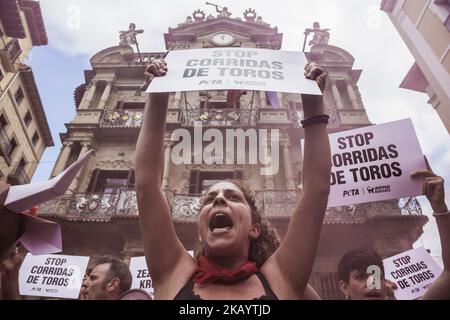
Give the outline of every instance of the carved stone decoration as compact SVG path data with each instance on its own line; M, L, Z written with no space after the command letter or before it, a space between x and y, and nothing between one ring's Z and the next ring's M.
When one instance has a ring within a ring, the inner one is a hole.
M143 111L123 110L105 110L102 116L100 123L100 127L133 127L138 128L141 126L143 118Z
M298 199L298 192L292 191L281 190L279 191L264 191L258 193L262 193L263 204L263 208L265 216L291 216L295 209ZM261 197L261 195L258 196Z
M119 196L117 200L116 209L116 215L125 216L138 216L138 211L136 194L135 190L127 189L122 189L119 194Z
M243 14L244 17L247 22L254 22L256 20L257 14L255 9L249 8L250 9L246 9Z
M61 219L77 221L109 221L114 217L138 217L138 211L135 191L130 189L121 189L117 194L83 193L71 195L65 195L46 202L38 207L39 217L56 217ZM404 199L346 206L339 206L327 209L325 217L325 223L363 223L369 218L380 216L421 215L422 211L419 204L415 198ZM289 216L293 213L301 192L288 190L255 191L256 206L268 217L280 217ZM167 189L165 193L172 210L173 220L196 220L200 207L200 197L183 194L178 194Z
M128 160L101 160L96 162L95 167L103 169L118 169L116 168L124 169L128 169L133 168L133 164L132 161Z
M74 194L70 200L67 209L67 219L84 220L92 220L109 221L114 213L116 208L117 194Z
M175 195L171 203L172 213L172 218L175 220L194 220L197 218L200 207L200 198L196 197L181 195Z
M314 33L313 38L308 44L313 46L322 45L327 45L329 41L330 35L329 30L331 29L321 29L320 26L319 22L314 22L313 24L313 28L311 29L309 28L305 30L305 34Z
M205 12L199 9L198 9L194 11L192 15L193 17L196 22L203 21L205 20Z
M248 126L254 126L257 114L257 110L227 109L215 109L203 110L195 109L193 110L183 110L181 114L181 121L182 125L189 126L193 126L195 121L201 121L203 126L237 127Z

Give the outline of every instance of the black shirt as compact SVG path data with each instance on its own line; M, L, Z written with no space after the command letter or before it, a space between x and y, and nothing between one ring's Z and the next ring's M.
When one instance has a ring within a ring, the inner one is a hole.
M193 279L195 275L195 273L188 281L185 286L181 289L175 297L174 300L203 300L199 295L195 294L193 289L194 283ZM260 280L264 288L265 294L258 298L254 298L253 300L278 300L278 298L272 290L269 284L261 272L257 272L256 274Z

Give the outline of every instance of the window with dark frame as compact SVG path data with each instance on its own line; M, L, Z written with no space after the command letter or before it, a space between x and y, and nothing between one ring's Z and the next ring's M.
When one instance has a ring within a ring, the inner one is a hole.
M6 149L6 153L9 158L11 158L11 156L13 152L17 146L17 142L16 142L15 138L12 138L10 141L10 142Z
M145 106L145 102L134 102L118 101L117 106L116 104L116 109L129 110L143 110Z
M15 174L16 176L20 176L23 173L25 173L26 162L25 161L22 157L18 165L15 170Z
M190 183L189 194L200 194L209 189L213 185L218 182L229 179L242 179L242 171L207 171L193 170L191 172Z
M3 114L1 114L0 117L0 130L2 130L6 129L7 124L8 124Z
M32 117L30 111L28 110L24 118L24 122L26 126L27 127L28 127L32 120Z
M18 106L19 105L22 101L24 97L24 94L22 88L20 87L16 92L14 95L14 98Z
M36 146L39 140L39 136L37 132L35 132L32 138L32 142L34 146Z
M134 189L134 170L105 170L95 169L91 177L91 181L87 192L98 193L118 193L122 189Z

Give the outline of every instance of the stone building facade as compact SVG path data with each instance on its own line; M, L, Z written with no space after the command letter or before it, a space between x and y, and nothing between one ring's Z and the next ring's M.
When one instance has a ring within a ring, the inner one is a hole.
M450 132L450 2L446 0L382 0L381 5L381 10L385 11L414 57L415 62L406 75L400 86L402 88L408 89L425 93L429 96L429 103L437 112L448 132Z
M302 103L300 95L276 93L280 103L279 107L271 106L264 92L248 92L240 97L239 106L229 107L226 99L228 91L212 91L176 92L170 94L165 149L165 164L162 184L167 196L178 236L188 250L194 249L197 243L196 219L199 194L216 180L228 178L241 178L254 188L258 205L283 237L297 198L302 192L302 155L299 143L304 134L300 124L302 117ZM142 119L146 95L138 90L144 82L143 73L147 60L164 56L165 52L136 53L122 38L121 45L103 49L90 59L92 69L85 71L86 82L75 89L76 116L67 126L67 132L61 134L63 145L52 174L56 175L89 149L95 149L96 155L77 176L66 195L42 205L39 209L40 216L54 220L62 224L64 253L77 255L114 254L126 259L143 255L134 186L133 156ZM334 299L342 298L337 288L336 269L337 261L347 249L363 246L376 248L384 255L391 255L410 248L422 232L422 227L426 220L413 198L399 201L395 201L331 208L327 211L311 283L324 298ZM172 131L182 127L193 132L195 121L200 121L203 127L221 130L257 128L278 129L280 133L280 169L276 175L262 177L259 164L206 164L176 165L169 160L174 145L170 138ZM198 9L182 23L163 34L167 49L173 50L224 46L281 49L282 34L250 9L245 11L242 18L234 18L229 15L207 16ZM313 45L306 54L308 59L324 66L329 74L329 80L324 95L326 110L330 117L329 132L370 125L357 85L361 70L353 69L354 58L344 49L328 44L328 37L319 37L314 34Z
M31 68L24 63L33 46L47 45L47 37L39 2L27 0L5 0L0 2L0 137L0 179L13 185L28 183L32 176L46 148L54 145L36 83Z

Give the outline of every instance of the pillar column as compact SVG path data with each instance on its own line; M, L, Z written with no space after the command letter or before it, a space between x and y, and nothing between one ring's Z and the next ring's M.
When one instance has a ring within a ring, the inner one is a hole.
M112 86L112 80L108 80L101 96L98 106L99 109L104 109L105 106L110 94Z
M89 87L84 96L81 104L79 108L80 109L87 109L89 108L93 98L95 94L97 82L96 80L91 80L90 86Z
M65 168L71 152L71 148L73 144L72 140L67 142L64 142L59 156L51 174L51 177L54 177L64 170Z
M169 177L171 158L171 150L173 145L173 141L167 141L166 143L165 141L164 161L164 166L162 184L162 189L168 189L169 185Z
M180 91L176 91L174 97L173 108L180 108L181 104L181 100L182 92Z
M286 139L280 143L283 149L283 159L284 173L286 181L286 189L289 190L293 190L296 188L295 185L295 180L293 174L292 168L290 151L289 146L290 148L290 144L289 140Z
M69 187L67 191L67 193L73 194L77 190L79 183L80 178L83 171L83 169L81 169L76 175ZM77 159L78 159L83 155L90 150L90 143L88 142L81 142L82 147L78 157Z
M335 81L332 81L331 86L332 92L336 105L337 109L344 109L344 107L341 99L340 94Z
M262 108L262 109L267 107L267 103L266 98L265 91L259 91L260 105L259 107Z
M358 99L357 95L351 81L350 80L346 82L346 86L349 97L351 102L354 109L361 109Z
M260 158L264 158L264 163L268 163L268 156L270 153L269 140L265 141L260 141L259 145L262 150L261 149L262 154L260 154ZM272 175L264 175L264 189L267 190L274 190L274 176Z

